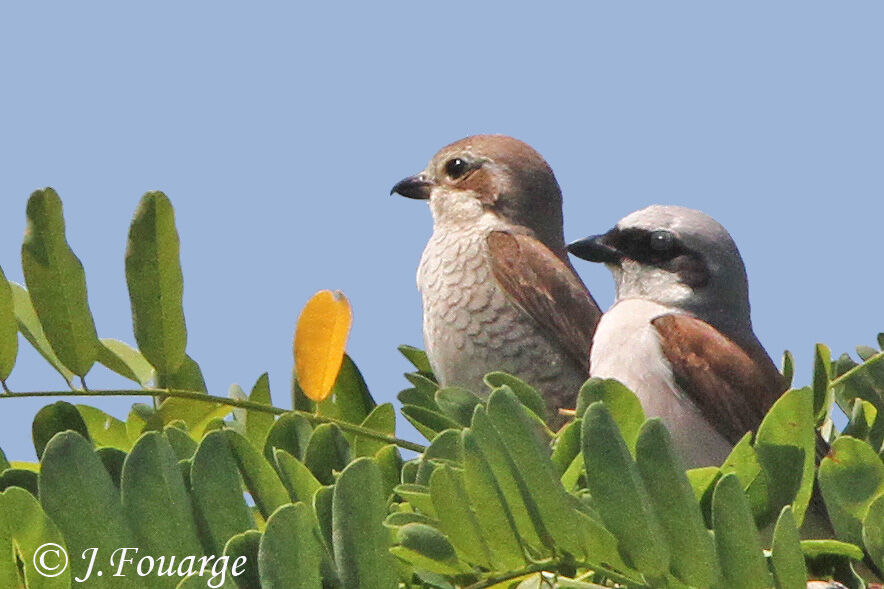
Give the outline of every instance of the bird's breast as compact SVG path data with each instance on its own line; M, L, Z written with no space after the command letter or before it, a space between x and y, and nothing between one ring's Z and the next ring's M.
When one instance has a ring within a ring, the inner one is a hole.
M618 302L603 315L594 336L590 360L590 376L616 379L632 390L638 396L647 417L660 417L669 430L675 447L689 468L703 466L720 465L730 452L731 446L705 418L697 407L676 383L671 366L663 354L658 333L650 321L661 315L679 311L644 299L627 299Z

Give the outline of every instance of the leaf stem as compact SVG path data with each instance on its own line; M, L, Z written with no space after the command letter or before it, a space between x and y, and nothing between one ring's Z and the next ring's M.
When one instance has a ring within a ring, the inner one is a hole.
M530 565L520 569L488 577L478 582L468 586L466 589L485 589L504 582L510 580L533 573L547 570L551 567L555 568L556 563L547 561Z
M884 360L884 351L881 351L864 362L859 364L848 370L838 377L833 379L829 382L828 387L831 388L843 383L855 374L867 368L874 363Z
M128 396L174 397L219 404L277 415L292 413L300 415L313 423L331 423L337 425L340 429L357 435L374 439L406 449L421 453L427 450L425 446L333 418L299 410L290 410L251 401L210 395L202 392L176 389L162 389L147 388L143 389L109 390L69 391L45 391L13 393L7 390L0 398L23 398L73 396L77 397Z

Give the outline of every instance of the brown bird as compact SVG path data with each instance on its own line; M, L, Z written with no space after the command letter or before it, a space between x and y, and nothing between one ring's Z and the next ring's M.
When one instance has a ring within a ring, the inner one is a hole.
M457 141L439 151L421 173L398 182L390 192L415 199L428 200L434 221L433 233L421 257L417 279L423 307L423 333L428 359L441 386L459 385L480 394L484 391L483 376L490 371L507 371L539 389L551 410L550 425L560 425L557 408L572 407L581 384L588 378L589 349L601 312L569 262L563 238L562 195L551 168L539 154L523 142L503 135L477 135Z

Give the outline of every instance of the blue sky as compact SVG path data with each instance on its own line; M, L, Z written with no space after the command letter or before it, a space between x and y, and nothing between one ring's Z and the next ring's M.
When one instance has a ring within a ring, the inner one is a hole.
M189 353L201 363L212 393L224 394L233 381L247 387L268 370L275 404L287 406L292 332L300 307L319 288L342 289L352 301L355 317L349 348L378 401L389 401L407 384L400 374L409 367L394 349L398 343L420 344L420 311L414 271L432 225L426 205L387 195L394 182L419 170L440 146L479 131L511 134L532 144L551 163L565 194L565 233L569 240L605 230L630 211L652 203L672 203L703 209L730 229L747 263L756 332L776 361L786 347L798 358L798 381L808 382L814 342L823 341L839 353L872 342L884 326L880 253L884 212L883 3L861 2L628 3L598 2L556 7L510 3L315 3L298 6L280 3L187 3L40 5L7 2L0 10L0 264L9 278L21 283L20 250L26 198L36 187L53 186L65 201L69 240L86 267L90 302L101 336L133 341L122 261L129 221L142 193L163 189L176 207L182 246ZM45 400L0 400L0 445L12 459L31 459L30 420ZM25 343L9 384L15 391L59 389L63 383ZM578 270L604 308L612 301L612 282L606 270L577 261ZM92 388L119 386L122 382L97 367L88 378ZM123 417L131 400L94 399L91 403Z

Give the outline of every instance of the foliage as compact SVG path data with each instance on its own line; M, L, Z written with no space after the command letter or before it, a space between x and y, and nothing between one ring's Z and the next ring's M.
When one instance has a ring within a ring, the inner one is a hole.
M546 427L547 409L539 392L510 374L490 373L485 392L438 386L424 352L404 345L400 350L416 369L405 376L412 386L399 394L402 415L429 441L427 447L396 438L396 415L391 403L376 405L352 359L344 353L351 312L344 297L322 292L304 308L296 338L292 412L273 407L267 374L260 376L247 394L235 384L226 398L207 394L199 364L187 354L178 237L170 201L159 192L145 194L132 222L126 256L126 273L138 350L118 340L98 338L88 303L83 268L65 239L61 200L49 188L33 193L27 207L29 227L22 253L27 289L0 276L0 376L6 397L61 394L9 392L6 384L17 357L18 332L36 348L77 396L146 394L153 404L135 404L124 421L95 407L58 402L45 406L33 419L33 440L39 464L10 463L0 451L0 587L69 587L89 573L88 551L96 548L108 574L91 576L84 586L421 589L537 587L656 587L797 588L809 578L837 577L851 587L865 587L852 565L884 568L884 403L884 350L858 347L859 363L845 356L833 361L827 347L817 346L812 387L790 390L773 406L756 434L747 433L722 466L685 471L660 420L646 418L636 397L618 382L590 379L580 391L575 419L556 433ZM836 534L832 539L800 540L799 529L814 509L814 480L818 481ZM83 379L97 362L133 382L133 390L89 391ZM71 568L54 577L41 576L35 554L47 542L68 550ZM153 573L141 577L133 567L114 577L106 559L120 547L137 547L134 562L159 565ZM188 560L227 556L221 567L183 578ZM829 417L834 403L850 417L845 431L836 433ZM833 446L817 468L815 458L817 429ZM783 368L791 381L794 363L788 354ZM399 448L417 452L405 461Z

